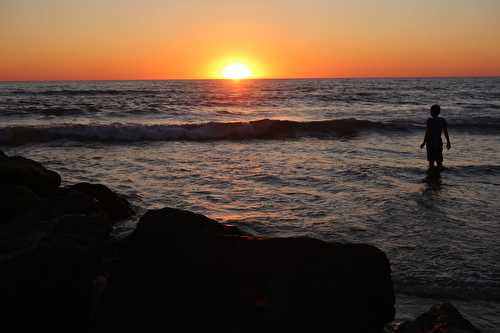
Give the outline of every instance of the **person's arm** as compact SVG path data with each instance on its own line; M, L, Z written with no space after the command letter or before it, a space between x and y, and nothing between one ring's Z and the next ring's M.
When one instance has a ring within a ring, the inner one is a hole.
M427 123L426 130L423 141L420 147L421 149L425 146L427 141L428 141L429 131L429 125L427 121Z
M447 147L448 151L451 147L451 142L450 144L449 134L447 128L447 124L445 120L444 125L443 131L447 142L446 148Z

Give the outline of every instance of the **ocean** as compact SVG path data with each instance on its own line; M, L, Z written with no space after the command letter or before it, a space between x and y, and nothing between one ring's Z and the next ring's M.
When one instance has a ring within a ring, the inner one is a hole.
M500 326L500 78L435 78L427 79L242 80L160 81L0 82L0 148L9 155L16 154L31 158L60 173L65 185L84 181L102 183L127 196L138 211L167 206L191 210L262 236L283 237L305 235L329 241L370 243L385 251L390 261L397 298L397 320L411 319L425 311L434 303L450 301L470 320L485 332L499 332ZM430 106L436 103L442 106L442 115L448 122L452 148L444 153L445 170L437 177L428 177L425 150L420 150ZM135 219L116 226L115 237L122 237L131 232L136 224Z

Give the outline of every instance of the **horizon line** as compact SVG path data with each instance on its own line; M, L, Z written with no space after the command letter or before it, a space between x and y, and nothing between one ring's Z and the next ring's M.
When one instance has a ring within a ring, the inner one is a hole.
M443 79L464 78L468 78L472 79L477 78L500 78L500 74L495 74L491 75L450 75L438 76L440 75L432 76L342 76L320 77L276 77L250 78L238 80L222 78L174 78L170 79L166 78L160 79L149 78L139 79L24 79L4 80L0 79L1 83L8 82L75 82L79 81L83 82L88 81L88 82L95 81L142 81L247 81L270 80L327 80L356 79L362 80L363 79Z

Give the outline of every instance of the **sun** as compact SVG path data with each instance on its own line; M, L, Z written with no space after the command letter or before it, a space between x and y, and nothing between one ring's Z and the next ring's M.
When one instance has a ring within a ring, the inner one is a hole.
M246 79L252 76L252 73L248 66L244 64L240 63L234 63L224 67L222 71L222 76L227 79L237 80Z

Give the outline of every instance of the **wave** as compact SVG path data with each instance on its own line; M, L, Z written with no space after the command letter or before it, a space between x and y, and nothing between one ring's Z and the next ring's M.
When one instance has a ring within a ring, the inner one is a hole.
M472 117L467 119L463 119L459 120L449 121L449 126L451 129L463 131L485 133L500 134L500 118L494 117L484 116L482 117Z
M245 122L213 122L198 124L183 124L177 125L161 124L153 125L124 123L102 124L68 124L48 126L13 126L0 128L0 145L16 145L60 140L79 141L111 142L166 141L185 141L250 140L254 139L281 140L309 137L329 139L330 138L344 138L353 137L368 131L389 134L393 132L407 132L415 130L422 130L423 125L404 121L380 122L349 118L343 119L304 122L284 120L273 120L267 119ZM483 134L492 133L496 134L500 133L500 119L487 118L480 120L476 119L467 123L459 123L449 124L453 130L477 131Z
M362 131L373 130L387 130L392 127L382 123L355 119L344 119L321 121L300 122L283 120L271 120L267 119L247 122L213 122L201 124L163 125L154 125L115 123L106 125L94 124L89 125L79 124L69 124L53 126L15 126L0 128L0 145L15 145L31 143L46 142L58 140L110 142L161 141L195 141L228 140L270 139L281 140L306 137L329 138L354 136Z
M455 131L476 133L487 134L500 134L500 118L496 117L482 116L478 116L474 117L465 118L457 119L448 119L448 127L450 131ZM425 129L425 122L418 123L414 122L410 122L406 120L393 120L388 122L392 127L396 127L403 128L409 130L421 129Z

